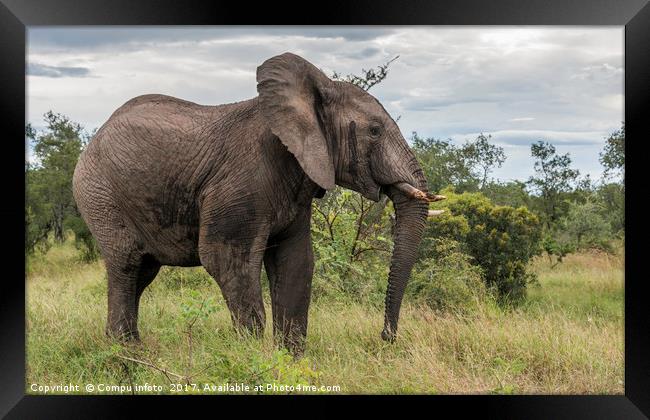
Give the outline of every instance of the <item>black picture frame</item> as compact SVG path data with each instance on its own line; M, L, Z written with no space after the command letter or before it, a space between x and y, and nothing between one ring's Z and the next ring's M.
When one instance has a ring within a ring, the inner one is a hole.
M424 400L431 413L440 413L443 407L461 415L474 410L482 416L502 418L645 418L650 415L650 325L646 302L649 298L642 273L645 252L643 238L649 232L642 201L648 188L643 179L643 160L646 156L647 112L650 95L650 6L647 0L502 1L459 0L442 2L350 1L332 0L325 4L297 4L156 0L137 1L59 0L53 1L16 0L0 0L0 102L3 163L0 167L3 190L0 213L6 235L2 254L4 273L0 298L2 351L0 355L0 414L12 418L129 417L133 405L155 405L160 410L169 410L190 398L193 409L200 404L197 397L125 396L25 396L25 286L19 279L25 268L24 252L17 241L24 238L24 176L25 143L21 144L25 127L25 53L26 27L45 25L234 25L504 25L625 25L625 125L627 138L626 173L625 328L625 396L413 396L393 397L409 404L414 400ZM300 400L322 406L324 411L336 409L315 396L300 396ZM219 397L218 407L211 401L208 406L214 415L225 414L221 406L226 397ZM263 399L274 404L286 402L287 397ZM369 401L380 397L364 397L376 407L385 406Z

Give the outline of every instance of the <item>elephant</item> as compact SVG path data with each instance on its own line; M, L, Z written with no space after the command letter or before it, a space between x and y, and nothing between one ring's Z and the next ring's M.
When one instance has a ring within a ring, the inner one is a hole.
M264 333L265 315L261 284L262 263L268 275L274 335L280 345L297 354L304 353L314 264L310 228L312 202L337 185L353 190L376 202L382 193L392 200L395 210L394 247L390 264L382 339L395 340L402 299L417 253L428 212L428 203L440 197L428 192L424 174L397 125L377 99L351 83L332 80L305 59L288 52L266 60L256 69L257 98L211 107L164 95L152 94L135 97L117 109L96 133L79 158L73 177L73 192L77 207L98 244L108 275L108 316L105 333L121 340L141 341L137 326L140 297L162 266L203 266L219 285L235 327L258 336Z

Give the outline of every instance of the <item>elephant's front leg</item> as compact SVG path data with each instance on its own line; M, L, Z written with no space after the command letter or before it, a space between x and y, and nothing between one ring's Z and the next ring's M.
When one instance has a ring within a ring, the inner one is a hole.
M234 326L239 330L245 330L258 337L263 335L265 323L265 313L260 282L261 262L266 238L241 246L225 243L215 243L208 245L202 245L200 252L201 263L211 276L217 281L229 309Z
M310 231L310 221L311 209L307 209L281 237L270 239L264 258L266 270L270 285L274 334L279 341L295 355L300 355L304 350L307 331L308 313L311 291L311 284L313 273L313 255Z

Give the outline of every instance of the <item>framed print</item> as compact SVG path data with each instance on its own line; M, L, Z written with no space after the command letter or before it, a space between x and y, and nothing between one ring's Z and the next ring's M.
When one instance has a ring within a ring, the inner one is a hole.
M645 1L496 3L398 4L387 2L332 3L317 14L290 17L284 8L263 4L253 16L243 5L159 2L115 3L25 2L3 0L1 10L3 107L7 149L4 166L8 195L3 211L25 249L6 246L6 266L24 273L25 282L5 280L2 413L11 418L73 415L81 410L114 417L127 405L150 399L163 410L180 396L258 397L273 405L290 397L319 404L322 398L404 398L508 417L586 417L643 418L648 415L648 330L643 277L643 121L650 83L648 61L650 8Z

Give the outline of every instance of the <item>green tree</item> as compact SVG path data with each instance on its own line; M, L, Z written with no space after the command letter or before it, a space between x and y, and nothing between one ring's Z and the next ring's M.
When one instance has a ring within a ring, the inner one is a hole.
M48 111L44 116L47 127L41 134L30 125L26 125L26 138L32 142L34 154L31 161L26 164L26 220L27 230L26 251L31 253L37 246L47 247L47 240L51 232L55 241L64 242L66 229L72 229L75 234L75 243L80 247L85 247L85 257L90 258L96 251L92 237L80 216L72 195L72 178L77 161L90 136L85 133L82 126L72 121L66 116Z
M607 250L610 250L609 241L611 236L610 231L610 226L603 216L603 210L600 204L591 200L589 200L583 203L571 202L567 213L561 221L561 225L564 231L571 238L575 240L575 248L582 249L593 247L603 248Z
M604 218L609 222L611 231L615 234L621 237L624 235L625 223L625 189L623 183L614 182L609 183L604 183L597 188L595 193L602 204L602 213Z
M506 182L491 181L480 191L484 194L493 202L498 205L505 205L517 208L522 206L529 208L531 207L531 198L527 190L527 183L517 180Z
M439 191L449 186L453 186L458 192L469 191L474 191L478 189L480 181L475 175L472 161L473 157L464 149L456 146L449 140L441 140L433 138L421 138L415 131L411 139L414 152L422 168L428 183L429 191Z
M531 154L536 160L534 165L535 175L529 178L528 184L538 196L537 204L547 228L551 228L566 211L566 203L563 199L567 193L571 192L579 175L579 171L570 167L572 162L568 153L563 155L557 155L554 145L540 141L531 145Z
M625 214L625 184L624 177L625 155L625 124L623 123L621 129L611 134L607 139L603 150L600 154L600 162L605 168L604 175L605 179L611 179L613 175L621 175L621 182L605 182L598 188L596 192L603 205L605 219L610 223L612 232L620 236L624 235Z
M49 112L44 115L47 126L47 131L39 135L28 125L26 132L33 142L34 160L28 164L28 205L34 204L37 200L41 206L32 206L32 211L38 207L47 208L48 215L46 226L53 231L55 240L61 242L65 239L64 234L64 220L74 207L74 201L72 195L71 181L75 166L84 144L82 138L82 127L78 124L71 122L67 117Z
M474 141L467 141L461 146L454 145L451 140L440 140L433 138L422 138L414 131L411 139L414 151L422 167L428 182L430 191L439 191L449 186L453 186L458 192L469 191L476 191L487 186L490 174L495 167L500 167L506 159L503 149L490 143L491 136L479 135Z
M600 154L600 162L605 168L605 176L610 176L614 174L619 174L624 175L625 153L625 125L623 122L621 129L613 133L607 138L605 146L603 150Z
M479 181L480 189L483 190L489 181L488 177L495 167L500 168L507 158L502 148L490 143L491 135L486 136L481 133L476 140L467 143L463 146L462 151L476 177Z
M594 198L594 196L596 189L596 184L591 178L589 174L583 177L576 180L574 189L572 192L565 195L565 199L569 202L584 203Z

